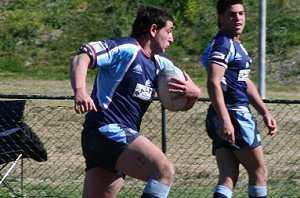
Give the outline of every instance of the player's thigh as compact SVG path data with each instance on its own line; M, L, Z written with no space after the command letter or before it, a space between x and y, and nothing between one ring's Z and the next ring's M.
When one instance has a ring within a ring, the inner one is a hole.
M122 153L119 158L117 162L116 169L121 171L130 176L144 181L148 181L150 179L155 179L167 185L170 185L173 179L174 173L174 168L171 162L159 148L144 136L140 135L131 143L128 146Z
M261 146L257 146L259 147L251 148L245 148L235 152L236 156L240 162L248 172L249 176L250 183L255 183L259 181L264 182L267 176L267 170L266 166L263 151L263 147Z
M123 178L115 173L113 173L104 169L100 167L96 167L88 170L85 175L83 191L83 198L95 198L93 197L111 198L116 197L117 194L123 186L124 180Z
M221 148L216 150L216 159L219 171L219 183L227 184L226 186L233 188L234 185L236 184L239 173L239 162L235 156L234 151L233 151L230 149L225 148Z
M240 162L245 168L245 169L250 171L265 166L265 161L263 152L263 148L260 144L260 146L253 148L245 148L235 152L237 158Z

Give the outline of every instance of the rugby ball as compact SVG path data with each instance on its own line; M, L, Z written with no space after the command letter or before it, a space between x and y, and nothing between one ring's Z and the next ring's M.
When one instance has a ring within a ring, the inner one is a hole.
M161 70L158 75L157 78L157 93L160 101L163 107L171 111L179 111L183 110L186 105L188 101L186 97L175 98L173 97L176 97L177 93L170 93L169 90L171 87L167 84L171 81L173 77L183 80L185 80L185 78L182 71L178 68L172 65L173 66L168 66Z

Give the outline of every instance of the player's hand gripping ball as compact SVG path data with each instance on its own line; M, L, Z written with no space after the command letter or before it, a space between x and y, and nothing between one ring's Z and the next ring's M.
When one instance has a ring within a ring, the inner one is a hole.
M185 78L182 71L178 68L174 66L168 66L159 72L157 79L157 91L159 99L163 107L171 111L179 111L183 110L189 100L185 97L176 97L178 93L173 93L169 92L170 87L171 88L168 84L168 82L172 81L173 76L174 77L183 80L185 80Z

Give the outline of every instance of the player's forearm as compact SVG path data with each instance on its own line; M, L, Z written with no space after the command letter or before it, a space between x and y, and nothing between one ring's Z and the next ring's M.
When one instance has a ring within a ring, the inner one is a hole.
M247 83L247 92L250 103L258 112L260 115L264 116L268 114L269 114L269 112L266 106L260 96L254 83L250 80L248 80Z

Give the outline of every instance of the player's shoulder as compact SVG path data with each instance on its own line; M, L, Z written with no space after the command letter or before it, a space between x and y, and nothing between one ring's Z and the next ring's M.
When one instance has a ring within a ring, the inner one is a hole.
M131 57L135 55L140 49L140 47L135 39L128 37L113 37L103 41L107 47L106 49L111 53L111 55L117 56L119 55L124 57L125 56L129 56Z
M135 39L128 37L114 37L106 39L103 41L108 44L111 47L113 47L125 45L129 45L138 46L138 44Z
M166 54L162 53L158 54L157 54L153 57L155 57L155 59L159 65L161 69L162 69L167 66L173 66L175 65L174 61L169 58Z
M230 47L232 43L232 39L229 37L224 33L220 31L219 31L216 36L215 36L213 40L214 40L214 45L225 47Z
M98 52L103 50L108 51L112 49L119 48L121 48L121 46L125 46L122 48L126 48L126 46L130 46L133 48L138 46L137 42L133 39L128 37L111 37L113 38L109 38L97 41L92 41L85 44L83 46L87 48L91 48L95 50L94 51Z

